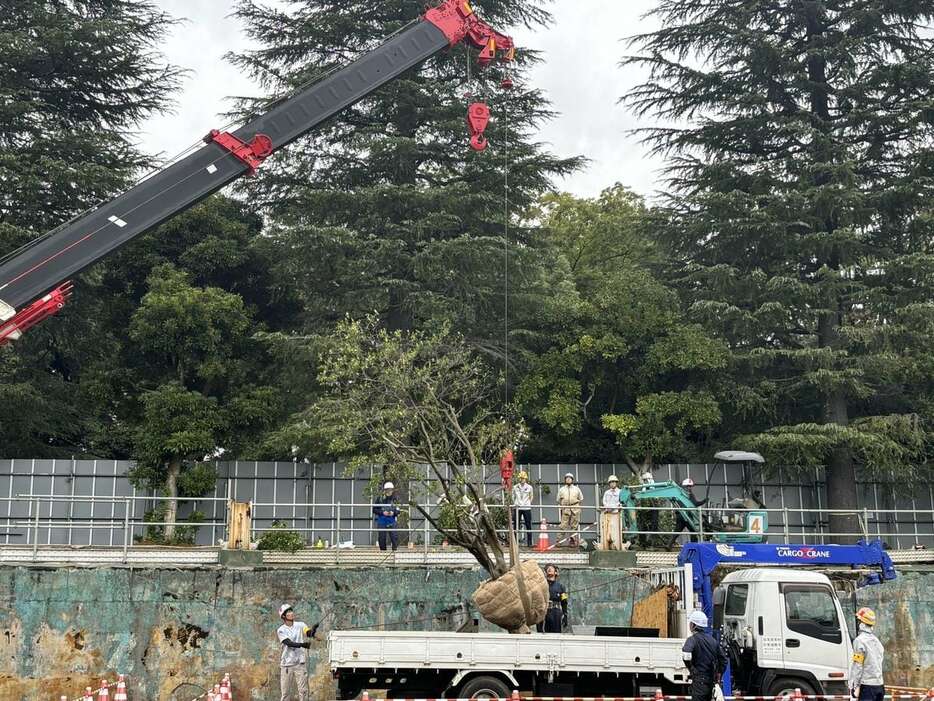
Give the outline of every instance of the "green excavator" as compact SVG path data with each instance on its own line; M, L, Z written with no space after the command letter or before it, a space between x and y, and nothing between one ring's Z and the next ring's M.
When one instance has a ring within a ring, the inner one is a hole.
M637 517L639 510L635 507L648 506L648 500L667 501L679 517L679 524L684 525L701 540L709 539L721 543L761 543L766 541L768 528L768 513L760 500L758 492L752 492L750 476L752 464L764 464L764 459L759 453L729 450L716 453L714 457L720 465L739 463L742 467L742 496L731 499L727 485L727 495L721 508L716 509L706 508L702 511L699 506L708 502L711 479L708 483L705 499L697 501L690 490L694 482L687 478L682 485L671 481L655 482L650 472L642 475L640 485L620 485L620 502L623 533L628 540L634 539L640 533Z

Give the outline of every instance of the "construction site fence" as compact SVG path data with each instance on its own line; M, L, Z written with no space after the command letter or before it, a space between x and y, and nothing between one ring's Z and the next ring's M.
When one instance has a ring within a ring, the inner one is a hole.
M743 471L738 465L693 464L656 466L654 480L677 482L689 477L696 483L695 494L707 499L708 512L720 512L729 500L746 492L755 493L769 515L768 540L822 544L840 534L883 539L894 550L923 546L934 549L934 485L929 480L910 485L876 479L858 482L858 508L847 524L831 523L823 471L774 468L771 473ZM108 460L36 460L0 460L0 544L121 547L156 531L158 524L150 524L164 499L150 491L134 488L128 477L132 462ZM253 522L258 535L278 520L306 535L310 545L322 539L330 543L351 541L358 546L375 545L376 536L370 499L383 477L380 465L351 470L339 463L221 461L213 464L218 476L213 491L200 498L181 501L177 517L186 539L207 547L225 538L227 498L255 504ZM573 474L585 497L581 510L582 538L593 539L608 475L617 473L624 482L634 480L625 464L535 464L518 466L527 471L533 490L533 532L544 518L550 526L552 542L571 535L554 533L560 519L556 497L565 473ZM424 539L441 542L418 511L405 509L397 530L405 543L427 544ZM654 531L656 541L663 541L675 526L671 508L648 505L643 510L660 512L657 527L649 518L639 519L643 530ZM498 465L478 469L491 503L502 499ZM402 502L416 493L416 482L399 484Z
M164 543L166 525L175 525L175 544L218 546L226 537L228 500L212 496L189 500L201 514L218 514L198 521L187 518L168 523L151 517L162 510L151 508L169 501L166 497L142 497L70 496L26 493L12 497L0 497L0 505L12 501L25 508L22 516L0 517L0 529L5 529L8 543L14 533L19 537L15 544L32 546L35 553L42 545L93 545L94 533L104 533L107 546L122 547L125 553L135 546ZM253 528L251 541L258 542L272 528L284 528L302 535L308 547L329 548L376 544L380 532L393 531L402 546L424 548L445 544L442 536L414 505L400 504L396 526L382 529L375 524L374 509L385 505L368 501L361 502L317 504L329 508L329 518L312 521L298 517L270 518L282 505L275 503L252 503ZM934 531L921 532L917 525L932 517L929 510L898 509L884 510L824 510L817 532L789 528L791 520L805 509L755 509L768 514L769 530L764 536L771 543L821 544L836 538L880 539L897 549L906 547L924 548L924 540L934 539ZM562 506L550 504L533 506L532 528L528 531L516 512L525 508L493 503L489 505L503 543L508 541L507 511L511 511L511 521L519 523L518 542L549 549L583 545L600 539L600 513L620 509L597 507L591 510L599 517L591 522L581 521L576 529L560 528ZM658 526L622 534L640 546L661 548L690 539L703 541L723 536L704 530L703 520L741 512L699 506L701 529L698 533L676 532L672 506L647 506L625 507L641 523L654 523ZM874 527L873 519L886 521L890 517L915 520L915 538ZM74 516L81 506L107 505L112 518L83 518ZM425 503L420 506L437 521L442 517L443 504ZM836 517L853 528L831 529ZM657 518L638 518L643 514Z

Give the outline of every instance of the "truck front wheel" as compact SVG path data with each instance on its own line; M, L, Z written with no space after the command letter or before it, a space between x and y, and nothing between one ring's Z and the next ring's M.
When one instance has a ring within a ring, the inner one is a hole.
M508 698L511 693L508 687L500 678L492 676L478 676L470 679L460 687L459 696L462 698L484 700L482 699L497 699Z
M769 687L767 695L779 697L791 697L794 693L796 689L800 689L802 695L807 696L813 696L817 693L810 683L798 678L780 677L775 680Z

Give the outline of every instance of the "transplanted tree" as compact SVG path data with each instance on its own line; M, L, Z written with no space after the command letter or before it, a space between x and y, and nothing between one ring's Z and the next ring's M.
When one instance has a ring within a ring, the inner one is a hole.
M628 96L633 109L668 124L642 132L659 153L668 154L671 189L659 228L678 262L675 274L694 315L731 346L733 381L728 390L729 426L774 462L805 467L826 466L829 508L857 507L857 467L865 473L894 471L907 481L923 474L930 439L930 402L917 391L932 381L922 329L934 318L934 220L929 216L934 187L934 123L930 97L934 88L934 38L926 28L934 17L934 0L887 4L863 0L735 3L730 0L661 0L654 11L661 29L634 39L640 56L626 60L651 70L651 78ZM858 531L854 517L834 516L832 531Z
M503 258L505 165L508 149L511 210L520 211L548 187L550 177L571 172L580 161L554 157L533 141L536 127L552 115L541 92L521 85L524 67L537 59L533 53L520 50L514 92L499 91L500 68L472 69L476 81L467 85L468 62L476 63L476 52L460 47L436 56L344 111L263 167L258 178L247 183L252 199L267 206L277 222L271 233L290 254L281 258L279 275L296 283L305 305L305 330L328 330L347 313L357 316L377 311L390 328L411 328L428 319L452 321L457 329L476 339L501 338L505 285ZM330 0L292 0L275 7L251 0L239 0L236 13L259 48L235 57L235 62L261 81L272 95L281 94L335 66L345 64L417 18L426 4L409 0L345 0L338 11ZM550 19L542 0L479 0L474 8L491 26L517 28L536 28ZM528 230L518 227L509 235L513 243L512 287L525 292L512 298L518 315L540 270L524 244L533 243ZM488 150L477 154L469 148L465 121L469 89L474 99L488 98L493 112Z
M494 579L504 574L508 568L480 476L483 466L498 462L502 449L517 440L517 428L508 422L498 400L496 379L490 368L462 338L445 327L433 331L391 332L381 328L373 317L361 321L343 320L319 348L318 380L326 394L298 414L272 439L306 454L324 450L330 455L358 464L386 466L386 477L422 486L409 497L426 518L453 543L469 550ZM431 509L422 508L425 500L442 498L455 511L454 528L445 527ZM426 480L424 465L431 469L432 477Z
M178 83L179 71L164 61L157 48L173 20L146 0L16 0L4 3L0 19L0 255L8 252L120 190L147 161L135 146L134 128L151 113L166 108ZM73 303L54 321L38 327L16 344L0 350L0 404L17 409L0 417L0 454L36 456L80 453L86 449L87 424L96 414L95 396L83 393L80 386L87 363L114 353L99 324L100 303L94 289L94 276L81 276ZM81 411L76 411L76 395L80 399Z
M590 200L555 194L544 199L542 229L555 254L554 275L566 281L542 307L534 333L523 336L525 370L516 397L534 427L531 450L547 459L614 461L623 458L637 475L660 460L683 460L700 456L708 434L720 424L720 406L712 391L719 372L726 366L727 354L723 343L709 338L701 328L685 320L676 294L652 274L663 258L644 228L648 213L641 199L619 184Z

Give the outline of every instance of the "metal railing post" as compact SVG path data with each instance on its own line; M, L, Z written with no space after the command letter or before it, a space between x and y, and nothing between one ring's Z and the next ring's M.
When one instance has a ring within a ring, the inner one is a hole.
M125 503L124 532L123 561L125 564L128 560L128 555L129 545L132 539L130 511L131 505L129 498Z
M35 499L34 527L33 530L33 561L37 559L38 548L39 532L40 508L40 503L39 499Z
M699 510L699 527L698 536L699 542L705 542L704 529L704 515L703 506Z
M868 542L869 538L869 524L868 509L864 507L863 512L863 536L864 540Z
M336 544L335 560L335 564L339 564L340 557L341 517L341 502L337 502L335 523L336 535L335 546Z
M790 532L789 515L789 511L787 507L783 507L782 511L783 515L783 527L784 543L789 545L790 539Z
M430 536L429 529L429 520L423 516L424 528L424 542L423 546L424 550L424 562L427 567L429 555L429 540ZM426 512L430 511L430 504L425 506Z

